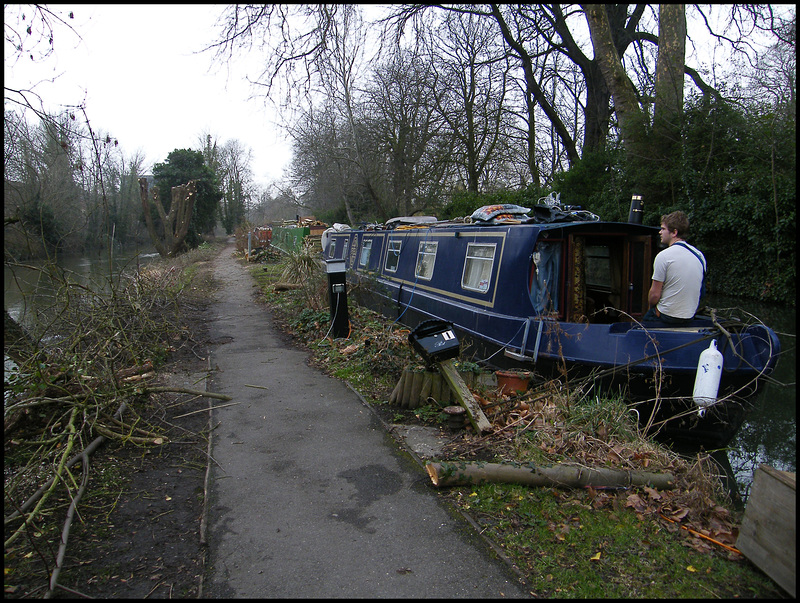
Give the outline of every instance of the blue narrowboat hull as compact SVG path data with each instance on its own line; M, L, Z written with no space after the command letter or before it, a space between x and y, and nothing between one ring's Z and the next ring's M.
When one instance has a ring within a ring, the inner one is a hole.
M761 382L773 371L781 347L775 333L767 327L698 315L689 325L674 328L640 321L645 312L658 229L634 224L580 221L538 224L529 219L526 223L486 224L446 223L412 224L391 229L331 230L322 237L325 261L344 262L360 302L409 327L431 318L452 322L462 344L462 355L498 368L521 367L546 375L566 373L571 387L619 389L634 403L642 422L673 439L699 440L710 446L723 446L734 436ZM719 395L721 401L700 418L691 397L700 356L714 339L724 359Z

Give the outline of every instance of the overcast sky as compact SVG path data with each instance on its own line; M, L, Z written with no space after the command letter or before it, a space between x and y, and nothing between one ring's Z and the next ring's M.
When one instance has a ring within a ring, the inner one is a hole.
M249 100L253 91L245 79L247 57L242 57L229 69L224 65L212 65L212 52L198 52L215 41L215 24L224 7L217 5L151 5L132 5L50 6L71 24L81 39L61 26L56 31L53 54L41 63L35 63L25 56L10 67L6 50L5 86L17 89L36 85L35 90L43 99L48 112L59 112L64 106L84 103L93 129L105 131L118 140L124 155L130 156L140 149L146 157L145 166L148 172L156 162L163 162L173 149L198 148L201 134L208 131L221 143L235 138L253 150L252 168L255 182L263 186L280 178L290 159L291 148L276 126L276 116L262 98ZM74 20L65 18L70 11L74 13Z

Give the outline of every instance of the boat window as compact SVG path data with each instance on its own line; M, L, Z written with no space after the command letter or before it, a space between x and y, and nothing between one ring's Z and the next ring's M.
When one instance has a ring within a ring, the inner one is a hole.
M390 240L388 246L387 254L385 264L385 270L388 272L396 272L398 267L401 247L401 240Z
M496 244L483 244L469 243L468 245L462 278L462 287L469 290L484 292L488 291L491 277Z
M540 241L536 245L533 255L533 274L531 279L530 296L534 311L538 314L557 312L559 302L558 295L559 285L558 280L560 273L561 243Z
M610 252L609 247L605 245L587 245L585 249L585 257L586 261L585 274L586 284L589 286L596 286L611 289Z
M417 261L415 271L415 277L430 280L433 274L438 242L421 242L419 246Z
M362 247L359 262L359 267L365 267L368 265L373 241L372 239L365 239L362 243Z

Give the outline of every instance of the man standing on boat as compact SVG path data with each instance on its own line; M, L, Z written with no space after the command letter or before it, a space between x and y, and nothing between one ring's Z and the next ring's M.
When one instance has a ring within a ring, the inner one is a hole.
M668 324L684 324L693 318L699 304L707 264L703 254L684 240L689 231L689 222L685 212L677 211L661 217L661 226L660 230L661 244L667 247L657 255L654 261L652 283L648 296L650 308L644 316L642 321L658 321Z

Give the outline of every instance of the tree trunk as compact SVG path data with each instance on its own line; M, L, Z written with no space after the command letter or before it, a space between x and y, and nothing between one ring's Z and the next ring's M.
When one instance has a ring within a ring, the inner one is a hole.
M186 184L171 189L172 201L169 214L167 214L160 200L157 187L153 193L153 203L163 224L163 235L159 237L151 216L147 180L143 178L139 179L140 193L144 215L148 231L156 249L162 257L174 257L182 250L189 228L196 196L196 186L197 182L193 180Z
M587 20L594 53L614 102L614 106L623 142L628 153L635 155L640 153L639 147L645 138L646 131L644 114L639 105L635 88L627 75L615 46L605 5L587 4L583 6Z
M579 488L587 486L598 487L625 487L633 485L644 486L646 485L661 489L672 489L674 485L674 476L670 474L660 474L637 471L627 471L604 468L595 469L584 467L561 465L550 467L519 466L491 463L434 462L426 464L426 469L434 485L438 487L479 484L484 482L521 484L532 486Z
M168 253L166 248L157 233L153 221L150 209L147 180L144 178L140 178L139 181L141 199L143 212L149 235L156 249L161 257L167 257ZM160 215L165 213L157 199L157 188L154 194L154 201L157 208L160 208Z
M670 162L676 149L679 149L684 93L684 72L686 33L685 5L661 4L659 12L659 48L656 72L655 92L656 98L653 122L653 149L659 154L659 158Z
M626 73L620 57L619 45L615 45L608 5L582 4L588 23L593 50L614 103L614 108L630 171L637 180L633 182L636 192L644 195L653 211L673 202L673 190L677 179L674 172L680 168L676 160L680 151L680 135L683 104L683 91L686 32L685 5L660 5L657 69L654 106L654 120L651 128L648 113L639 103L636 90Z

